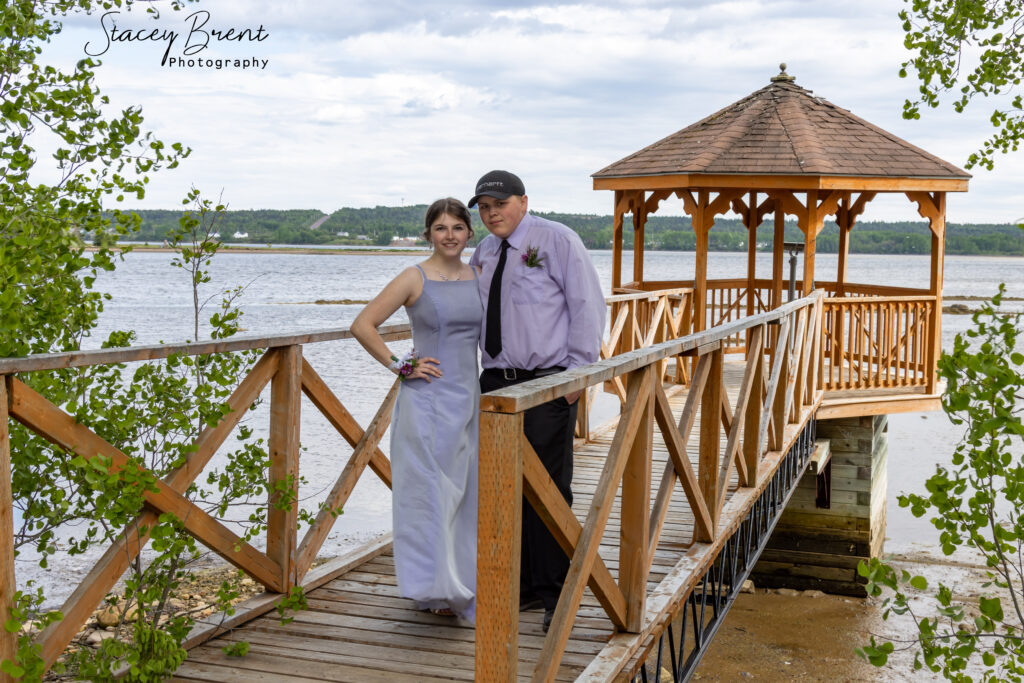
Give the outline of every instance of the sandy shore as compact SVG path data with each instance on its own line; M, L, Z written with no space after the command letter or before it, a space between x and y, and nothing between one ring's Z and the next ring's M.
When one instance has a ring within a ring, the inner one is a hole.
M692 679L703 681L736 681L757 679L764 681L811 681L825 683L872 681L943 681L942 677L927 671L913 671L913 651L898 645L885 668L877 668L857 656L854 649L868 643L870 636L903 640L916 631L909 616L891 616L883 620L883 598L855 598L824 594L817 591L780 591L755 589L753 594L740 594ZM896 554L889 561L896 567L926 577L933 586L940 581L952 587L955 595L972 597L981 593L990 594L992 589L983 587L986 572L977 562L937 558L928 554ZM925 592L915 599L915 610L935 617L934 605ZM968 673L977 674L980 666L968 666Z

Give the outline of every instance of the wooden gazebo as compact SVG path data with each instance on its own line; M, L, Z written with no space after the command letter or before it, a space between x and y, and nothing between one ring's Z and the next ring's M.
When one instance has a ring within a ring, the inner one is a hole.
M798 86L783 65L769 85L695 123L592 174L594 189L614 190L613 293L631 290L655 290L688 285L693 288L692 328L699 331L741 315L777 308L783 301L783 239L786 215L795 217L804 237L802 293L807 294L816 287L826 289L826 328L822 334L830 366L826 368L825 388L831 392L833 413L856 399L858 415L937 407L935 360L939 352L946 193L967 191L969 174ZM850 232L865 207L879 193L901 193L915 203L931 229L931 270L927 290L849 283L846 275ZM696 234L696 266L692 281L649 281L644 278L644 227L647 217L673 195L681 201ZM749 232L746 280L708 281L709 232L718 216L731 210L740 215ZM839 229L839 257L835 282L814 282L815 241L828 216L834 216ZM755 270L756 232L765 217L774 214L773 264L771 280L758 279ZM623 222L631 213L634 232L633 282L622 283ZM887 389L879 400L865 401L864 389Z

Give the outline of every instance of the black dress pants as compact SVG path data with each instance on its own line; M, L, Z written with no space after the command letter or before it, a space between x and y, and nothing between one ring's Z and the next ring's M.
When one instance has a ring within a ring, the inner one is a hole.
M577 403L570 404L561 397L525 411L524 417L524 433L567 503L572 505L573 438L577 412ZM556 606L570 563L569 559L525 497L523 506L520 595L540 598L547 610ZM485 370L481 376L481 389L484 393L525 381L530 378L507 380L499 373Z

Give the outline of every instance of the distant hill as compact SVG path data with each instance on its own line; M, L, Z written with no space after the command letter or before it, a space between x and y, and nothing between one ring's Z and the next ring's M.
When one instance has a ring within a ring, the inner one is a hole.
M395 237L421 237L426 204L399 207L343 208L329 214L316 210L228 210L216 228L225 242L286 244L390 245ZM851 234L851 252L856 253L930 253L930 232L923 222L897 222L865 221L857 224ZM946 250L950 254L1010 255L1024 257L1024 230L1009 224L951 224L947 226ZM689 217L650 216L645 231L645 248L653 250L695 250L695 238ZM590 249L609 249L612 237L612 216L552 212L537 214L571 226ZM131 239L160 244L181 216L179 211L143 210L138 212L142 220L141 230ZM742 251L746 249L747 232L738 219L719 219L710 233L710 247L716 251ZM817 244L819 253L835 253L838 249L838 228L830 220L818 237ZM770 221L758 229L757 240L762 250L770 248L773 233ZM787 241L802 241L802 235L794 223L787 223L786 236ZM625 242L629 247L633 244L632 225L628 219L624 231ZM477 240L487 234L474 214Z

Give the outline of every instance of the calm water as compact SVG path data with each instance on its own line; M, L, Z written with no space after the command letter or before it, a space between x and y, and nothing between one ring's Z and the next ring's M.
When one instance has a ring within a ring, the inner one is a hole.
M314 304L315 300L370 300L398 271L423 259L422 253L377 255L223 253L213 263L213 282L206 286L201 299L213 295L215 306L218 291L241 284L249 285L239 301L245 312L242 324L248 334L272 334L349 326L362 305ZM135 329L139 343L178 342L191 336L191 297L186 273L171 266L169 253L130 253L114 273L104 274L97 282L97 288L114 296L106 305L98 332L85 346L97 348L110 330ZM902 482L920 482L935 462L947 461L958 435L942 414L893 416L890 423L889 551L931 544L932 527L901 512L894 502ZM390 385L390 373L374 361L352 340L306 346L304 354L359 422L367 425ZM304 401L302 419L302 474L308 481L300 491L306 505L315 507L333 484L351 449L310 404ZM336 523L323 552L333 555L390 529L390 492L367 471ZM945 296L991 296L998 282L1006 282L1009 296L1024 298L1024 259L980 257L948 257L945 270ZM850 282L927 288L930 261L927 256L852 255L848 266ZM29 577L45 581L52 602L63 599L74 587L68 582L88 569L92 558L59 558L47 572L38 569L27 552L18 561L19 584ZM648 280L693 278L695 257L694 253L656 252L646 254L645 275ZM709 278L740 277L746 272L745 253L712 254L709 260ZM969 316L943 316L943 346L970 324ZM610 289L612 252L595 251L591 253L606 292ZM817 256L816 279L835 280L836 255ZM266 435L266 406L246 419L258 434ZM770 277L770 254L758 254L758 277ZM623 279L631 278L632 253L625 253ZM399 311L392 321L405 322L404 312ZM388 440L386 435L381 445L386 452Z

